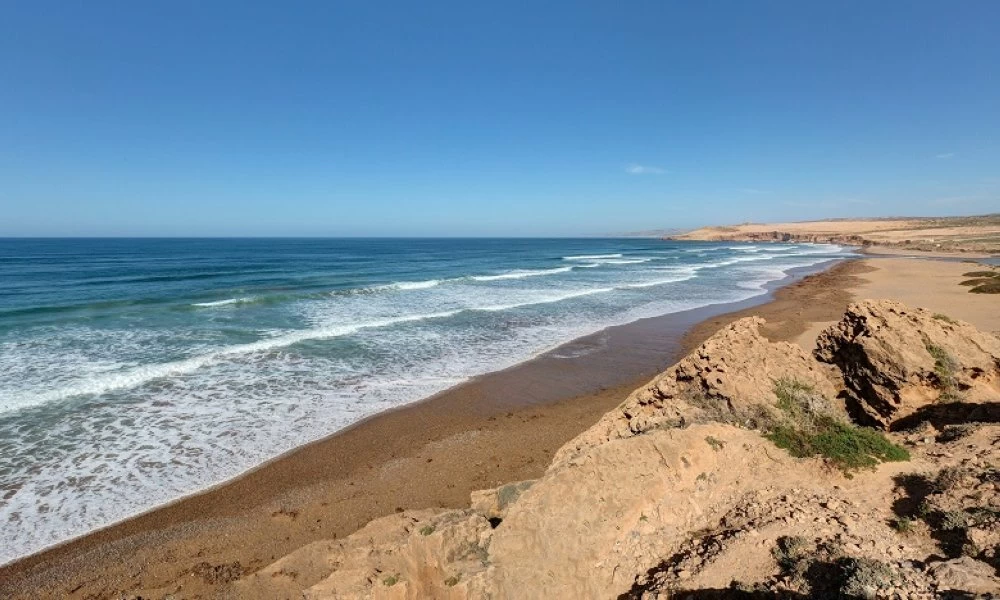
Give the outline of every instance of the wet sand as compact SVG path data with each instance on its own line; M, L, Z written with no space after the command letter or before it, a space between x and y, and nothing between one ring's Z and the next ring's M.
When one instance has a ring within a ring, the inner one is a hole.
M225 484L0 568L0 597L49 598L162 597L169 593L178 598L226 597L226 582L255 570L310 542L348 535L372 519L403 509L468 506L470 492L541 475L559 446L589 427L630 393L731 320L754 313L769 320L764 333L775 340L796 340L814 323L837 319L870 268L864 261L846 261L815 275L796 274L771 293L742 303L707 307L614 327L574 341L513 368L479 377L424 401L371 417L347 430L302 447Z

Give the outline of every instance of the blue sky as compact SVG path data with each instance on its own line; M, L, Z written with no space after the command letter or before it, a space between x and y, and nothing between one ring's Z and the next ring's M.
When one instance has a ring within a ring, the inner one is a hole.
M732 222L852 216L966 214L1000 211L1000 7L996 1L932 2L738 2L272 2L6 2L0 22L0 235L575 235Z

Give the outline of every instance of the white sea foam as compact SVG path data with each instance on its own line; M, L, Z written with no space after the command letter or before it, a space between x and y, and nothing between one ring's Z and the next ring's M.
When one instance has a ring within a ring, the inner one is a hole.
M254 302L255 298L251 297L243 297L239 298L233 298L216 301L193 303L192 306L201 307L217 307Z
M607 287L575 291L537 299L528 301L515 303L482 307L478 307L471 310L493 312L510 310L534 305L555 303L571 299L614 291L614 287Z
M655 259L646 257L647 258L633 258L611 259L599 259L595 261L600 264L613 265L617 265L638 264L650 262Z
M484 282L489 281L512 279L520 279L528 277L542 276L568 272L574 269L571 266L548 269L532 270L516 270L504 273L493 275L487 275L471 276L472 280ZM590 266L588 265L579 265L582 266Z
M0 408L0 413L53 402L77 396L100 394L136 387L160 378L190 373L211 364L237 356L270 351L309 340L325 339L349 335L364 329L384 327L428 319L444 318L458 314L457 310L434 313L402 316L345 325L338 325L295 331L249 343L230 346L212 352L173 362L147 365L82 381L72 386L32 395L7 399Z
M624 255L621 253L612 253L610 254L586 255L581 255L567 256L563 257L563 260L594 260L616 258L620 258Z
M432 280L398 282L379 287L382 289L414 290L428 289L438 286L441 282L441 280L436 279Z

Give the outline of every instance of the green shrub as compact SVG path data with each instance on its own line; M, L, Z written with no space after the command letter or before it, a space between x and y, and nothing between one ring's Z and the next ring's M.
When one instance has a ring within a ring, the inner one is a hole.
M901 534L907 534L913 532L914 522L912 519L905 517L899 517L894 519L890 523L891 527Z
M891 586L896 574L891 566L878 560L867 558L846 558L841 561L842 579L840 591L841 597L856 598L870 598L874 590L884 589Z
M801 536L782 536L776 540L776 544L772 549L772 555L780 567L786 571L792 570L796 567L798 562L807 557L809 553L809 543L807 539Z
M787 418L786 422L773 425L766 429L765 436L778 446L796 457L823 456L849 476L853 471L864 468L872 468L881 462L909 460L909 454L905 449L892 443L878 432L848 424L831 415L828 403L813 387L793 380L783 379L775 382L774 391L779 409Z
M935 364L934 370L938 380L938 386L941 391L938 400L947 402L951 401L955 401L959 399L954 374L958 367L956 362L947 351L940 347L925 341L925 348L934 360Z
M797 457L823 456L849 476L853 471L874 467L881 462L909 461L909 453L903 448L891 442L875 430L867 429L840 422L828 416L818 418L815 431L798 429L788 426L781 426L766 435L773 443Z
M427 536L431 534L435 531L435 527L431 525L429 525L422 527L419 531L420 535Z
M967 528L968 524L968 518L966 512L959 510L954 511L949 511L944 513L940 524L940 528L947 531L952 530L963 530Z
M383 580L383 584L388 587L395 585L399 580L399 573L387 577Z
M455 575L457 576L452 576L446 579L443 583L448 587L452 587L458 584L460 580L460 575Z

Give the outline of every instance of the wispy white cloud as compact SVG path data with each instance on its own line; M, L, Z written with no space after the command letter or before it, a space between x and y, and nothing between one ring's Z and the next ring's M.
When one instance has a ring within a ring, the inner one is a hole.
M935 158L942 159L950 159L955 157L956 156L956 152L945 152L947 153L942 153L935 155Z
M638 164L630 164L625 167L626 172L633 175L643 175L652 174L657 175L666 173L666 170L658 167Z

